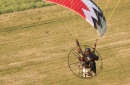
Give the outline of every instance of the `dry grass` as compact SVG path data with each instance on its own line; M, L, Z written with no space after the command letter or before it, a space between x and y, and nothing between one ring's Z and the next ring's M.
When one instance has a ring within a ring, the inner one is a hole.
M130 19L129 21L130 16L129 1L125 0L126 1L121 1L113 15L108 22L108 28L107 32L104 36L100 38L96 32L87 22L77 15L67 9L57 6L27 10L24 11L5 14L0 15L0 54L0 84L3 85L89 85L129 85L130 73L129 75L130 67L129 69L130 61L129 63L130 57L129 53L130 49L130 34L129 26ZM97 47L97 51L98 50L103 59L104 66L102 71L99 75L94 78L89 80L84 79L82 80L78 78L72 73L68 67L67 62L67 57L69 52L75 45L75 38L78 38L81 44L87 44L92 46L96 39L99 38ZM108 6L105 12L107 16L112 11L110 6ZM99 5L101 5L102 9L106 9L105 8L102 1Z

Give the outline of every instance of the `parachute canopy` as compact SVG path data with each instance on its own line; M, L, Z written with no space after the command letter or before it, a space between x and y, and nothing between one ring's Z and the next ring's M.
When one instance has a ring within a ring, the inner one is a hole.
M56 4L59 4L60 5L68 8L79 14L81 16L86 20L96 29L100 36L103 36L106 31L106 20L102 12L98 6L91 0L48 0L46 1L52 2Z

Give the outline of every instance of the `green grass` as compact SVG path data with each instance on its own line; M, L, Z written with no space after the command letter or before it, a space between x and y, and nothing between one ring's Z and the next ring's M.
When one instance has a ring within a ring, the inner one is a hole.
M55 5L46 7L27 10L3 14L0 15L0 85L129 85L130 83L130 67L129 69L130 61L130 54L129 56L130 48L130 29L129 31L130 26L129 21L130 23L130 15L129 17L130 11L129 7L130 2L129 0L121 1L117 8L108 22L106 34L100 38L92 26L82 18L73 12L63 7ZM97 38L99 39L97 46L97 50L98 50L103 59L103 69L99 75L94 78L90 79L80 79L73 74L68 67L67 63L68 63L67 59L69 51L75 46L75 38L78 38L81 44L87 44L92 46ZM111 0L110 1L105 11L105 2L105 1L98 3L105 12L105 14L107 21L113 10L110 4Z
M38 0L1 0L0 3L0 14L12 12L16 11L20 11L30 9L43 7L48 6L53 4L49 3L44 2L46 1Z

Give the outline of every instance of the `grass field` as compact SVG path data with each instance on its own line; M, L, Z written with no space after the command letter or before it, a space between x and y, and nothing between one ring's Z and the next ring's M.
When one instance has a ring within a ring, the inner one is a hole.
M51 3L47 3L42 1L43 0L1 0L0 3L0 14L12 12L25 10L30 9L38 8L43 7L50 5L53 5Z
M108 0L107 4L108 6L106 7L105 1L99 2L98 4L104 12L107 20L107 33L102 37L100 39L97 33L89 23L79 16L73 12L67 9L57 5L27 10L22 11L3 14L0 15L0 85L129 85L130 83L130 54L129 55L130 49L130 15L130 0L121 0L111 17L111 15L118 0ZM94 78L90 79L81 79L77 77L72 73L68 67L68 62L67 60L69 51L76 46L75 41L76 37L80 42L82 44L86 44L92 46L97 38L99 38L97 46L97 50L98 50L103 59L103 69L99 75Z

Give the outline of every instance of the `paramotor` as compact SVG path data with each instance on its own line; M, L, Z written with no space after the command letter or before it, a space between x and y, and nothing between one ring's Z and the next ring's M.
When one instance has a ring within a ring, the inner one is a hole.
M82 66L82 61L79 61L78 57L81 55L77 52L77 47L75 47L69 52L68 59L68 65L70 69L77 77L82 78L87 78L85 77L83 75L84 70ZM96 66L97 74L96 75L98 75L101 71L103 67L103 63L102 58L98 52L99 51L95 50L95 54L99 56L99 60L97 61L96 62ZM93 48L87 45L81 45L81 48L84 49L90 47L88 48ZM87 77L90 78L91 78L95 76L95 75L94 76L92 71L88 72L91 74L91 77Z

